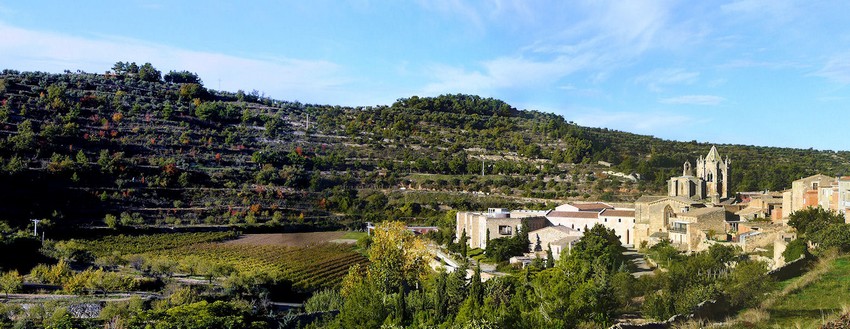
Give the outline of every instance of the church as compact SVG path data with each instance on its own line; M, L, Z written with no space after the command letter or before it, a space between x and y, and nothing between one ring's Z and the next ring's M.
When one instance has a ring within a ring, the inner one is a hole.
M727 157L724 161L720 156L715 146L713 145L705 159L701 156L697 159L696 168L692 168L691 163L687 160L683 165L683 171L682 176L671 178L668 182L668 196L673 197L682 197L694 200L710 199L715 204L719 203L721 199L725 199L729 197L729 173L730 161ZM694 175L694 169L696 169L696 175Z

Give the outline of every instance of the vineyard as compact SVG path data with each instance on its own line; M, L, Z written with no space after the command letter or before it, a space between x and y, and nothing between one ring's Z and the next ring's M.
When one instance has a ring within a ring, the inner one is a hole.
M353 245L328 243L305 247L295 247L271 245L248 245L213 243L204 243L179 248L156 251L147 254L152 257L160 257L164 256L180 262L187 257L198 257L202 262L215 263L231 266L238 271L244 273L262 273L279 281L284 280L292 282L293 288L303 291L311 291L320 289L337 287L348 271L349 267L355 264L364 264L368 262L366 257L354 251Z
M278 234L273 237L285 241L310 235L315 243L299 245L264 244L249 239L235 240L240 235L235 232L194 232L192 233L171 233L144 235L121 235L107 236L93 240L71 240L56 242L55 249L84 250L97 258L118 255L127 260L140 255L149 260L164 259L177 264L196 264L219 265L233 269L240 273L263 276L277 282L286 281L291 282L294 289L305 292L321 289L337 287L352 265L368 263L367 258L356 251L354 245L326 242L330 239L318 239L319 235L328 238L341 237L345 234L341 232L324 232L292 234Z
M154 251L171 249L188 246L200 243L216 242L228 240L236 238L239 234L235 232L229 231L227 232L203 232L181 233L173 233L142 235L119 235L105 236L101 238L93 240L70 240L64 243L74 243L79 244L81 249L87 250L97 257L107 256L117 252L123 255L139 254Z

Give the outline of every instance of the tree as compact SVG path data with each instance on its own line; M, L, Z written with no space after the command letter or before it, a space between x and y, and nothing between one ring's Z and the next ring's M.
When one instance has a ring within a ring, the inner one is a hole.
M465 258L467 257L468 247L467 240L469 239L466 232L466 229L463 229L462 233L459 240L461 256Z
M785 250L782 254L786 262L790 262L798 259L804 255L808 255L808 247L806 241L798 238L788 243Z
M815 208L809 207L805 209L796 211L790 214L788 224L796 229L802 235L813 234L818 231L825 228L831 224L839 224L844 223L844 219L842 215L834 211L824 209L820 207Z
M827 249L835 248L842 252L850 251L850 224L831 224L809 235L812 241L818 244L818 248Z
M584 235L575 245L571 250L570 257L580 259L591 263L600 264L612 271L617 269L621 265L626 263L626 259L623 255L625 249L621 244L618 237L614 231L596 223L591 229L586 231Z
M107 214L104 219L104 222L108 227L113 229L117 227L118 223L118 220L116 216L111 214Z
M768 268L764 262L747 260L738 263L721 286L723 290L728 297L730 302L733 307L746 307L756 305L759 301L756 296L768 290L773 281L770 276L766 275Z
M187 71L178 71L180 72L173 71L169 71L164 77L165 82L174 83L191 83L201 85L202 82L198 75L195 73Z
M5 273L0 277L0 289L5 293L7 298L8 298L9 293L13 293L17 292L22 288L23 284L23 278L17 271L13 270Z
M30 150L35 140L35 134L33 131L32 122L28 119L20 123L17 128L17 135L11 136L9 137L9 141L13 144L13 148L18 151L25 151Z
M427 257L427 252L424 242L409 231L403 222L395 221L388 221L379 224L375 227L373 241L368 252L370 261L369 274L378 285L383 292L394 292L417 280L426 273Z

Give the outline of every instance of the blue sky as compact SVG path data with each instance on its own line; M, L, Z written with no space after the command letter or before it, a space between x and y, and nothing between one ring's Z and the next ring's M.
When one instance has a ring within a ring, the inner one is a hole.
M533 0L337 1L166 1L144 0L114 1L0 1L0 68L61 72L67 69L102 73L118 61L152 62L159 70L189 70L198 73L210 89L258 91L277 99L336 105L387 105L401 97L464 93L502 99L516 107L557 113L581 125L610 128L676 140L839 150L850 150L850 19L850 1L735 0L731 1L537 1Z

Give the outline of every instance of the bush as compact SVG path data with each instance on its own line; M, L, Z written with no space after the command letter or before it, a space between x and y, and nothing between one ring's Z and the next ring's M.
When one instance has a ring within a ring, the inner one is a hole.
M336 310L342 309L343 301L341 295L336 290L323 290L317 292L309 299L304 304L305 311L309 313Z
M808 247L806 242L802 239L795 239L788 244L785 250L782 254L786 262L790 262L798 259L804 255L808 256Z

